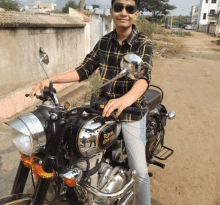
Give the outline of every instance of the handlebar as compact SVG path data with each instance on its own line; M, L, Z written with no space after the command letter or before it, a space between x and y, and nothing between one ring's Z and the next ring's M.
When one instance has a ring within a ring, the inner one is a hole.
M42 95L36 95L35 93L36 98L41 100L45 100L44 99ZM25 94L25 97L30 97L30 94Z

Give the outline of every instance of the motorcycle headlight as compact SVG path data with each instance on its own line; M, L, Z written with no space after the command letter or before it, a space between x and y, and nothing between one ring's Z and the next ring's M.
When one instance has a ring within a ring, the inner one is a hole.
M30 156L33 152L37 151L40 147L45 145L46 143L46 137L43 126L42 125L40 121L34 114L30 113L12 121L5 123L7 124L13 128L12 133L14 143L18 150L22 152L24 154L28 156Z

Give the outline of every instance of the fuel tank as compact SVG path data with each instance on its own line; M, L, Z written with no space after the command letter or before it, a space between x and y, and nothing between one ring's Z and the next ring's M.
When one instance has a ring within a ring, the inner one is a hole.
M108 148L116 141L119 134L119 130L118 132L119 127L115 121L111 120L106 121L99 115L95 115L88 113L83 112L85 113L80 117L80 119L76 125L76 119L72 119L72 125L73 123L72 129L69 136L72 140L72 144L75 152L77 152L76 154L80 156L86 157L91 156Z

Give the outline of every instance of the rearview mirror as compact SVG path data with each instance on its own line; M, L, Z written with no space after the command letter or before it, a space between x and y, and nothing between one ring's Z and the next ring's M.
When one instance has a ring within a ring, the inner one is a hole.
M120 65L121 69L125 69L125 70L129 71L129 73L133 75L133 77L137 79L141 77L144 73L144 63L143 61L138 55L134 54L128 54L124 56L121 61Z
M49 65L49 57L45 49L43 48L45 47L40 47L39 52L40 58L41 58L43 63L47 65L48 63Z

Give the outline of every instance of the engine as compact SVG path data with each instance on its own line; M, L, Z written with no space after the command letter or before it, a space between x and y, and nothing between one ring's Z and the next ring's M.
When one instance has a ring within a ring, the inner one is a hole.
M104 154L104 152L97 153L94 157L86 158L82 157L77 159L75 158L70 158L69 161L72 162L71 167L72 171L76 168L82 170L83 174L83 179L87 182L93 187L102 192L107 193L113 193L118 191L123 188L128 181L131 177L131 172L122 167L116 166L118 167L112 167L109 163L110 160L103 160L103 156ZM88 194L86 190L77 184L74 188L75 193L77 196L79 201L82 203L86 204L88 201ZM115 203L115 200L103 200L97 197L93 198L94 203L98 204L102 204L111 205Z
M75 123L75 118L71 118L74 125L69 131L68 137L66 139L69 154L68 158L70 167L73 171L76 168L83 171L82 179L101 192L106 193L113 193L118 191L122 189L127 183L131 178L131 172L120 166L112 167L109 160L104 159L103 157L109 147L111 147L112 156L111 160L121 164L127 157L123 141L120 137L121 126L113 121L102 122L100 115L93 116L89 114L84 113L81 117L78 123ZM73 187L75 193L79 201L84 204L88 203L88 194L86 190L77 184L77 185ZM109 205L114 204L116 200L104 200L97 197L93 197L93 202L97 204L104 204Z

